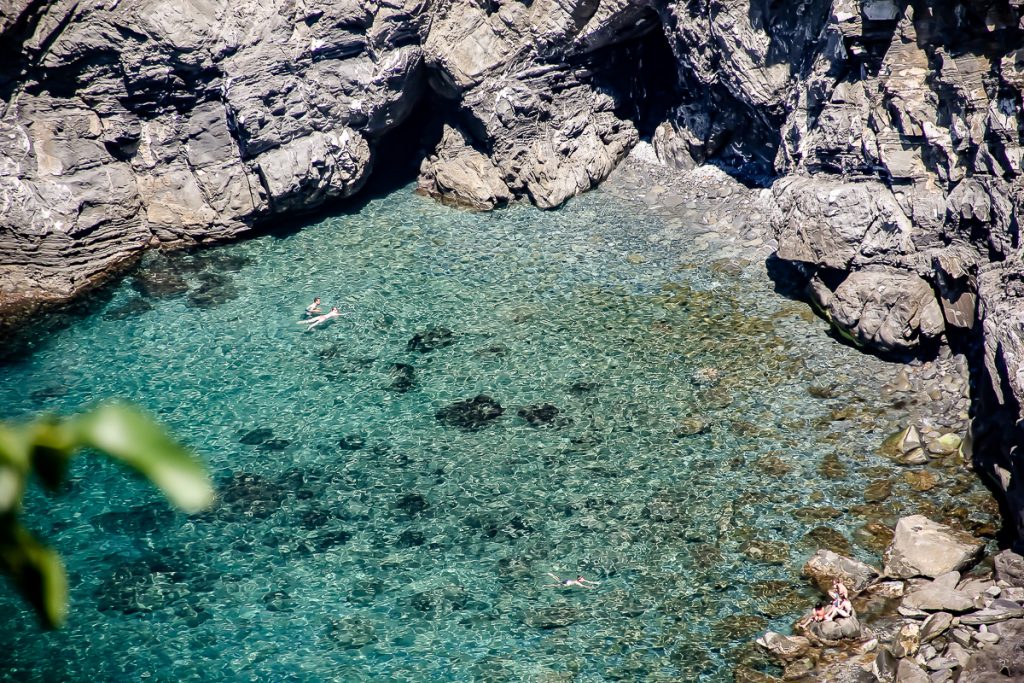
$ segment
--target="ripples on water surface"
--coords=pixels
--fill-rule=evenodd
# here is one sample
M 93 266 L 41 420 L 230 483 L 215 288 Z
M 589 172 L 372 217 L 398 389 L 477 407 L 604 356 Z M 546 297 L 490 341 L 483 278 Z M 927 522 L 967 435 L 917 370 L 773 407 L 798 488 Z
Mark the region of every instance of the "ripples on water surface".
M 193 519 L 171 511 L 153 492 L 106 464 L 80 459 L 68 495 L 51 502 L 34 496 L 29 523 L 53 541 L 69 562 L 73 611 L 63 632 L 40 634 L 20 601 L 4 591 L 5 653 L 13 677 L 38 680 L 579 680 L 728 680 L 750 637 L 766 627 L 784 629 L 813 598 L 794 591 L 800 566 L 815 546 L 803 536 L 822 524 L 849 536 L 864 518 L 845 513 L 882 462 L 869 455 L 900 417 L 884 410 L 876 389 L 895 369 L 833 342 L 799 306 L 772 293 L 761 262 L 735 270 L 692 261 L 682 244 L 668 248 L 646 239 L 660 229 L 657 220 L 596 191 L 553 213 L 520 206 L 488 215 L 453 211 L 404 190 L 285 236 L 270 236 L 192 255 L 150 256 L 147 269 L 178 295 L 142 298 L 129 277 L 90 315 L 38 342 L 34 353 L 0 367 L 0 410 L 6 416 L 73 410 L 103 397 L 124 396 L 145 406 L 205 456 L 223 495 L 219 509 Z M 475 432 L 444 426 L 435 416 L 445 405 L 483 393 L 500 403 L 505 414 Z M 346 316 L 305 334 L 295 321 L 314 294 Z M 593 591 L 549 589 L 547 571 L 601 581 Z M 833 399 L 812 398 L 808 385 L 837 381 Z M 839 480 L 822 477 L 837 454 L 847 472 Z M 516 415 L 520 409 L 547 404 L 535 422 Z

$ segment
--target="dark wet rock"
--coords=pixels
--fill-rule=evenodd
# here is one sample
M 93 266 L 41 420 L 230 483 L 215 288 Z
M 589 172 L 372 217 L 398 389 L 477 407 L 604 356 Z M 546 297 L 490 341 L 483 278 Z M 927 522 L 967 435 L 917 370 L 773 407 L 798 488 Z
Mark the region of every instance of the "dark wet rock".
M 460 429 L 464 431 L 476 431 L 485 427 L 503 414 L 504 410 L 500 404 L 488 396 L 482 394 L 473 398 L 457 401 L 444 408 L 438 410 L 435 414 L 436 419 L 444 425 Z
M 455 342 L 454 333 L 449 329 L 442 327 L 435 327 L 422 332 L 418 332 L 411 338 L 407 344 L 406 350 L 411 352 L 428 353 L 438 349 L 450 346 Z
M 247 445 L 259 445 L 272 438 L 273 438 L 273 430 L 269 428 L 256 428 L 246 433 L 239 439 L 239 443 Z
M 131 279 L 131 286 L 142 296 L 148 298 L 169 298 L 185 294 L 189 289 L 188 283 L 181 273 L 164 262 L 141 270 L 133 275 Z
M 200 273 L 199 278 L 199 285 L 189 292 L 186 304 L 192 308 L 205 309 L 210 309 L 237 298 L 239 294 L 238 288 L 228 276 L 212 273 Z
M 412 365 L 401 363 L 393 363 L 388 371 L 392 381 L 388 387 L 389 390 L 404 393 L 414 388 L 416 384 L 415 369 Z
M 103 320 L 114 321 L 125 320 L 140 315 L 153 309 L 153 305 L 143 298 L 133 298 L 126 302 L 117 306 L 112 307 L 103 313 Z
M 517 410 L 517 416 L 523 419 L 532 427 L 548 426 L 556 423 L 556 419 L 560 412 L 557 407 L 549 403 L 538 405 L 533 405 L 524 407 Z
M 418 493 L 407 493 L 399 497 L 395 504 L 396 508 L 403 511 L 410 516 L 419 515 L 428 510 L 430 506 L 426 498 L 422 495 Z
M 344 451 L 355 451 L 363 449 L 365 446 L 365 437 L 359 434 L 349 434 L 341 437 L 337 443 L 338 448 Z
M 289 440 L 277 438 L 273 438 L 262 442 L 257 447 L 258 450 L 269 452 L 280 452 L 286 449 L 291 443 Z

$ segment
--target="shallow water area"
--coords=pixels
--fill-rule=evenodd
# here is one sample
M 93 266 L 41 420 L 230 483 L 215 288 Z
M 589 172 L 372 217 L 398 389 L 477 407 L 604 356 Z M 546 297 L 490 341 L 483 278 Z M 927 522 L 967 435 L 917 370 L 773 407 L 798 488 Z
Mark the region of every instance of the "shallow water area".
M 64 631 L 42 634 L 16 596 L 0 593 L 7 620 L 4 667 L 18 680 L 727 680 L 751 637 L 769 627 L 783 631 L 814 597 L 800 587 L 799 568 L 822 538 L 850 538 L 866 518 L 852 512 L 870 481 L 896 468 L 874 452 L 903 417 L 878 392 L 898 368 L 835 342 L 803 306 L 774 294 L 762 261 L 724 267 L 696 261 L 682 245 L 659 242 L 660 220 L 598 190 L 549 213 L 519 205 L 487 215 L 456 211 L 416 196 L 407 188 L 290 232 L 190 254 L 152 255 L 87 317 L 37 340 L 34 352 L 0 366 L 0 418 L 73 411 L 105 397 L 125 397 L 147 408 L 210 463 L 221 495 L 215 510 L 192 518 L 174 512 L 152 491 L 106 463 L 80 457 L 66 496 L 32 495 L 27 521 L 63 553 L 71 576 L 72 612 Z M 297 322 L 315 294 L 344 315 L 308 331 Z M 893 516 L 922 495 L 898 487 L 883 511 Z M 552 586 L 550 573 L 600 582 L 593 590 Z M 948 501 L 945 486 L 927 493 L 936 507 Z M 851 547 L 859 559 L 875 559 L 864 547 Z

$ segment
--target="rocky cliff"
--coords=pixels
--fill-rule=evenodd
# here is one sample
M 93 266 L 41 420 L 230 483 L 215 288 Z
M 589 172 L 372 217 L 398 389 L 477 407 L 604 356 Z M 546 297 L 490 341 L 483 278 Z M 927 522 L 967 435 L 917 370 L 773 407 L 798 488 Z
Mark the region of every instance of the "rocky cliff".
M 975 350 L 976 462 L 1006 493 L 1013 527 L 1024 533 L 1021 398 L 1024 394 L 1024 284 L 1020 238 L 1024 52 L 1022 0 L 791 0 L 544 0 L 497 2 L 490 0 L 233 0 L 105 0 L 0 0 L 0 312 L 71 296 L 150 246 L 199 244 L 233 238 L 277 216 L 304 211 L 359 191 L 371 172 L 382 145 L 402 132 L 409 118 L 434 120 L 428 148 L 409 152 L 422 158 L 420 190 L 454 204 L 485 210 L 522 196 L 547 209 L 600 182 L 642 136 L 650 139 L 661 163 L 684 169 L 710 160 L 772 188 L 779 258 L 800 264 L 819 309 L 854 343 L 885 352 L 922 349 L 943 340 Z

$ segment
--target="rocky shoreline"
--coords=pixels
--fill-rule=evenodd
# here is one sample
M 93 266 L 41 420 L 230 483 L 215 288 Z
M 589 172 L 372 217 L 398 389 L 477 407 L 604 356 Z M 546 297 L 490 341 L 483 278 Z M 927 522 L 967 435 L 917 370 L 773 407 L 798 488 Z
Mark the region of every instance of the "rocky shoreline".
M 804 574 L 825 591 L 833 581 L 841 581 L 850 588 L 856 612 L 851 618 L 797 626 L 798 635 L 789 636 L 770 631 L 758 638 L 758 644 L 785 668 L 781 679 L 744 667 L 736 671 L 736 681 L 767 683 L 780 680 L 877 681 L 884 683 L 929 683 L 1020 680 L 1024 672 L 1024 558 L 1008 549 L 981 559 L 984 543 L 966 534 L 935 523 L 920 515 L 901 519 L 885 555 L 885 565 L 881 570 L 822 549 L 804 566 Z M 856 613 L 870 615 L 858 622 Z

